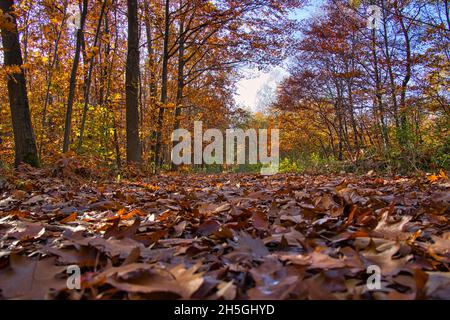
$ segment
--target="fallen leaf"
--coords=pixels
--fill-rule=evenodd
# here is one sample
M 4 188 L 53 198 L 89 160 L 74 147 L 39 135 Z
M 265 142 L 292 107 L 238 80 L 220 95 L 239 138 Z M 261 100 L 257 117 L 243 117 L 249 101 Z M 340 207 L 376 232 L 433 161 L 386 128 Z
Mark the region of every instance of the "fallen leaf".
M 0 271 L 0 283 L 1 295 L 7 299 L 38 299 L 40 300 L 48 298 L 50 291 L 56 292 L 66 288 L 66 278 L 56 278 L 66 267 L 55 265 L 55 258 L 46 258 L 41 260 L 28 258 L 21 255 L 13 254 L 9 256 L 9 267 Z

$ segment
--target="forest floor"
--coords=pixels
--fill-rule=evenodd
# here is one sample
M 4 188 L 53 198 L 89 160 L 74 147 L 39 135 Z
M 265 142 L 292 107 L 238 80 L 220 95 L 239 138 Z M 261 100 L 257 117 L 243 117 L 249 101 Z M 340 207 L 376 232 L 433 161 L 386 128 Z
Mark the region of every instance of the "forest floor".
M 248 174 L 188 175 L 164 175 L 130 179 L 93 179 L 65 164 L 49 169 L 33 169 L 25 167 L 6 175 L 0 183 L 0 297 L 8 299 L 149 299 L 172 298 L 195 299 L 450 299 L 450 185 L 446 177 L 392 177 L 341 175 L 304 175 L 282 174 L 267 176 Z M 78 284 L 71 275 L 76 273 L 76 265 L 81 271 L 80 290 L 69 289 L 67 284 Z

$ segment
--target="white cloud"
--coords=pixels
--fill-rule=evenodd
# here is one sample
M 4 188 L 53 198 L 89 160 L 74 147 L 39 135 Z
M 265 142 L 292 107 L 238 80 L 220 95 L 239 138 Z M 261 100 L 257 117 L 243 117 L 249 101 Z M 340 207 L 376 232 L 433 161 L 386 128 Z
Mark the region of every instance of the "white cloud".
M 241 107 L 249 109 L 252 111 L 258 111 L 259 96 L 263 94 L 266 95 L 275 93 L 277 86 L 288 74 L 283 68 L 277 66 L 265 72 L 252 69 L 245 69 L 241 72 L 244 74 L 245 78 L 239 81 L 237 85 L 237 91 L 235 97 L 236 104 Z

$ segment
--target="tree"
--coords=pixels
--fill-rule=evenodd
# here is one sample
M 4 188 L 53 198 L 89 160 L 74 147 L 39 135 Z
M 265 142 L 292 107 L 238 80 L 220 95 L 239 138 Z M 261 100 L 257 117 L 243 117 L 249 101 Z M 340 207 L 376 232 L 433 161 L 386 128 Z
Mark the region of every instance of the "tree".
M 156 136 L 155 155 L 155 172 L 159 169 L 161 165 L 162 130 L 164 118 L 164 109 L 168 101 L 168 64 L 170 59 L 168 45 L 169 47 L 170 31 L 170 0 L 165 0 L 164 19 L 164 39 L 162 59 L 161 94 L 161 103 L 160 107 L 158 111 L 157 126 Z
M 90 93 L 92 76 L 94 64 L 94 55 L 89 58 L 89 67 L 87 76 L 85 81 L 84 94 L 84 105 L 82 115 L 80 130 L 80 134 L 79 136 L 77 149 L 80 153 L 83 143 L 84 134 L 86 121 L 90 98 Z M 93 48 L 97 48 L 97 43 L 99 38 L 103 15 L 105 14 L 107 4 L 108 0 L 104 0 L 102 4 L 94 37 Z
M 139 44 L 138 5 L 137 0 L 127 0 L 128 14 L 128 50 L 126 66 L 126 128 L 127 150 L 127 162 L 139 164 L 141 163 L 141 149 L 139 133 L 139 112 L 138 108 L 139 90 Z
M 13 6 L 15 5 L 13 0 L 0 1 L 0 8 L 3 12 L 1 19 L 1 33 L 4 50 L 4 63 L 6 68 L 10 68 L 7 84 L 8 88 L 9 102 L 11 111 L 15 146 L 15 164 L 16 166 L 23 162 L 36 167 L 39 166 L 39 162 L 34 133 L 31 121 L 26 83 L 23 67 L 23 63 L 18 31 L 16 19 Z
M 69 150 L 71 129 L 72 115 L 73 106 L 75 94 L 76 81 L 81 49 L 83 37 L 83 30 L 87 14 L 88 6 L 88 0 L 83 0 L 83 6 L 80 19 L 80 24 L 77 30 L 76 43 L 75 54 L 71 73 L 69 91 L 67 106 L 64 135 L 63 152 L 67 152 Z

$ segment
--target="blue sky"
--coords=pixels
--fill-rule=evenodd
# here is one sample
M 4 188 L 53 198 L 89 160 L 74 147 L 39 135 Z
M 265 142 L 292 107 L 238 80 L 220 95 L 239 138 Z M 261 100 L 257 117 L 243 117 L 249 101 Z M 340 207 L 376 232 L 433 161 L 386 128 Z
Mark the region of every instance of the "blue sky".
M 282 66 L 275 66 L 266 71 L 260 71 L 243 67 L 241 71 L 244 75 L 244 78 L 239 81 L 237 85 L 237 91 L 235 97 L 236 104 L 241 107 L 254 111 L 259 111 L 259 97 L 260 93 L 268 90 L 274 93 L 278 84 L 289 74 Z M 291 17 L 298 20 L 306 19 L 312 17 L 323 2 L 322 0 L 313 0 L 310 4 L 301 9 L 296 10 L 291 13 Z

